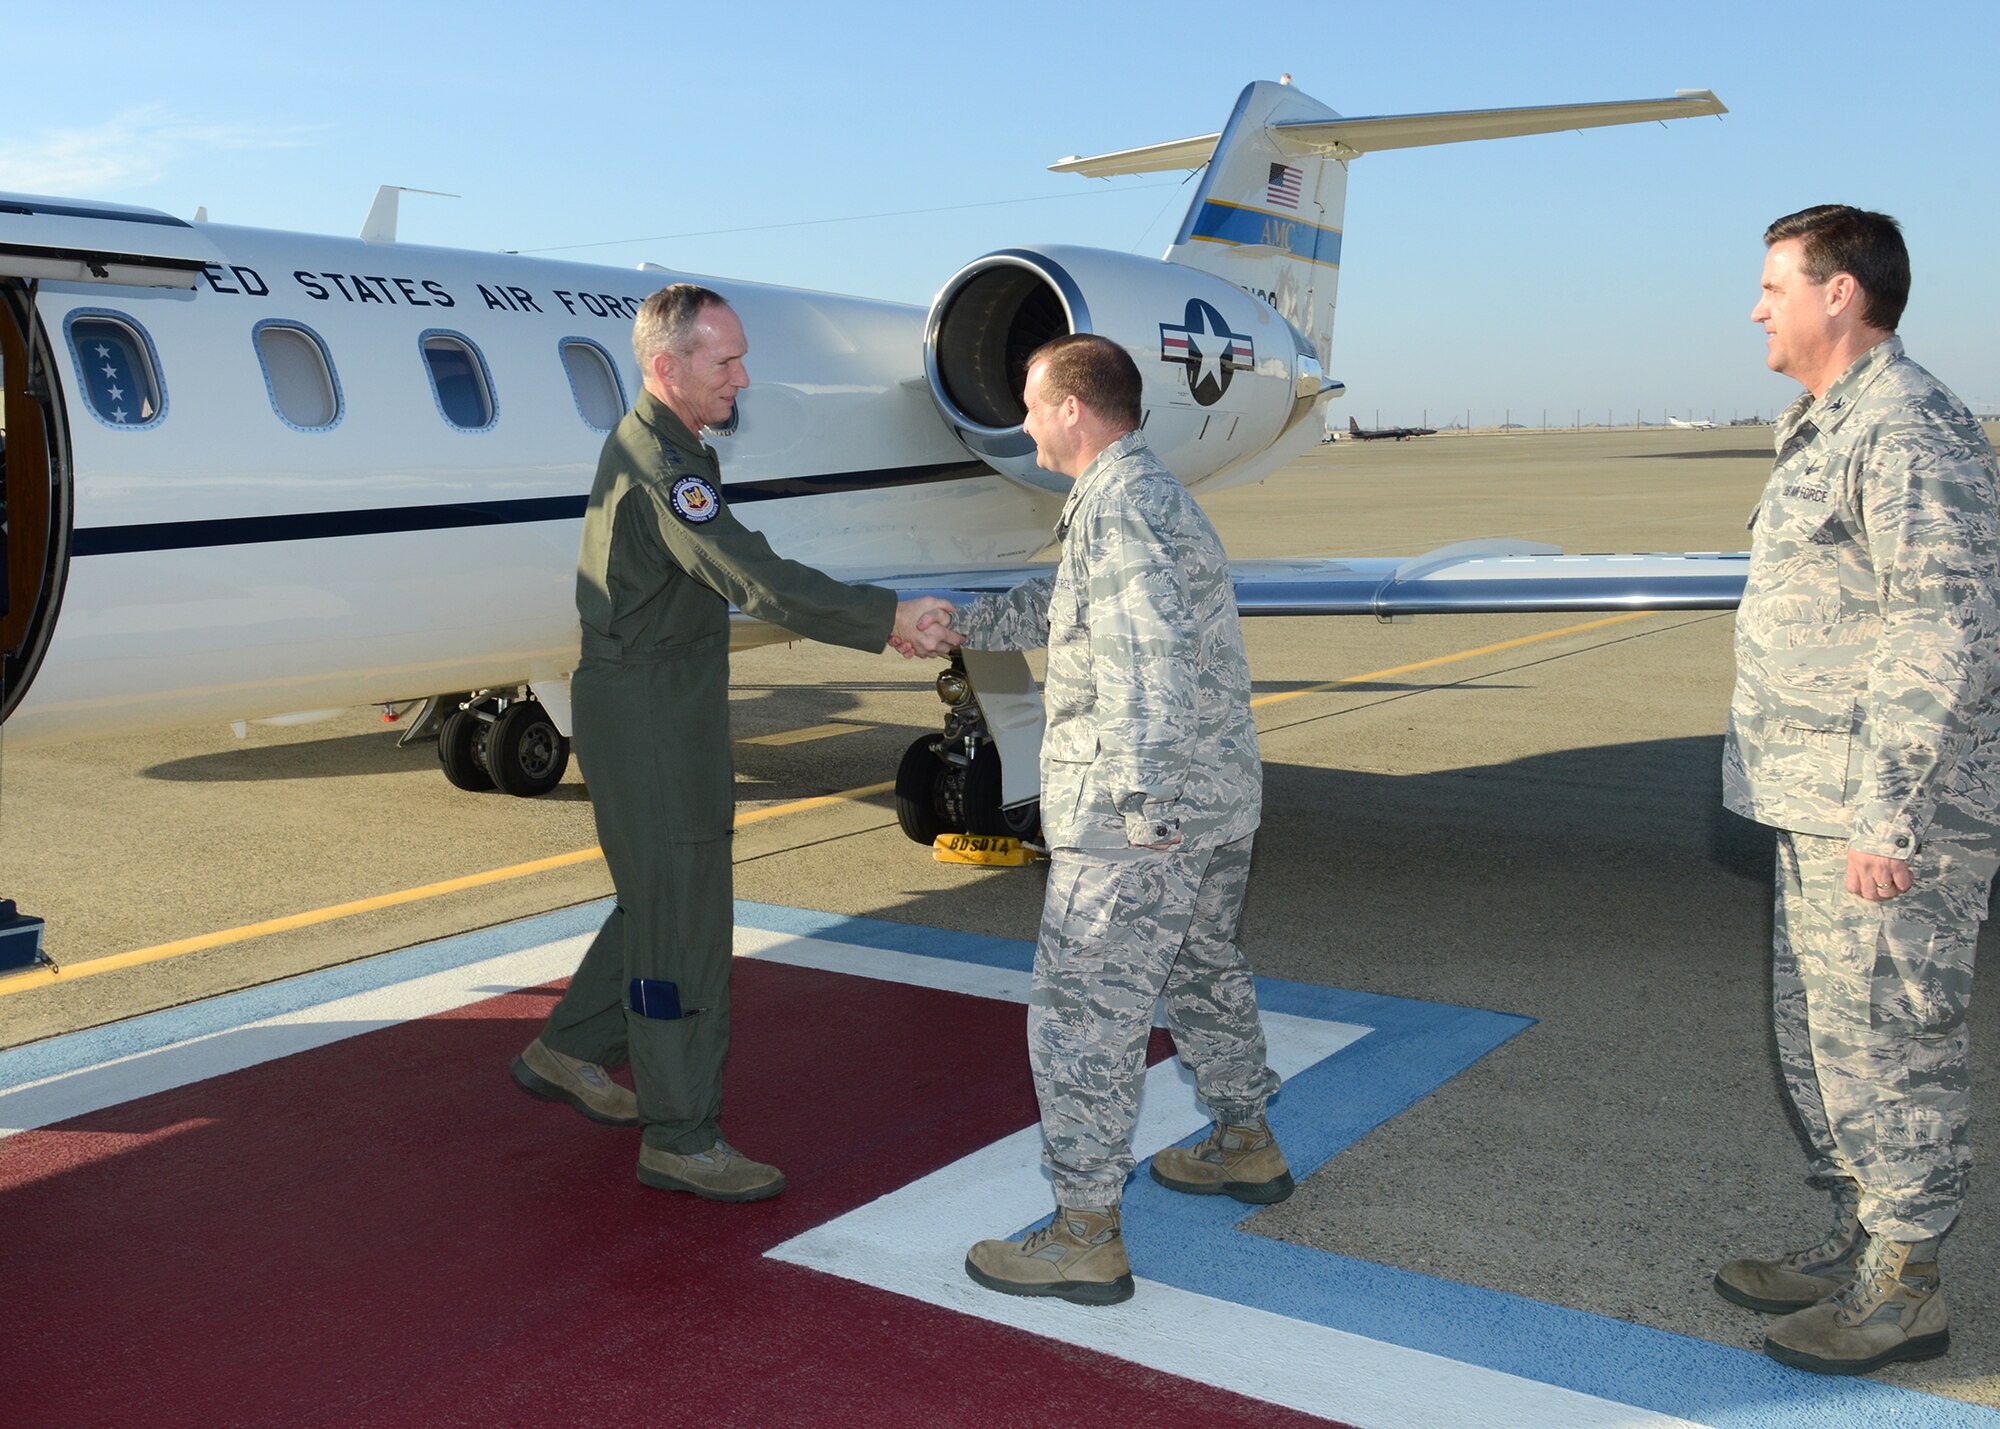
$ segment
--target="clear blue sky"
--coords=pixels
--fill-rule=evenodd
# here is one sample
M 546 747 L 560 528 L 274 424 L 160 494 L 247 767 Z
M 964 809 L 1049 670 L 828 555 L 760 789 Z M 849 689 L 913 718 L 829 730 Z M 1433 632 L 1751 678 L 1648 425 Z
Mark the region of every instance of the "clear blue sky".
M 1728 117 L 1371 155 L 1352 165 L 1333 370 L 1349 387 L 1335 417 L 1527 420 L 1769 412 L 1798 390 L 1762 368 L 1762 335 L 1749 323 L 1768 220 L 1817 201 L 1885 208 L 1905 223 L 1917 279 L 1903 331 L 1911 352 L 1983 411 L 2000 409 L 1997 6 L 1990 3 L 1540 4 L 1092 4 L 1035 0 L 985 7 L 936 4 L 532 5 L 134 5 L 116 1 L 10 15 L 10 121 L 0 145 L 0 188 L 111 199 L 250 225 L 354 233 L 380 182 L 450 191 L 462 199 L 405 197 L 401 233 L 407 241 L 637 263 L 922 303 L 961 264 L 995 247 L 1048 240 L 1159 254 L 1187 200 L 1170 175 L 1094 181 L 1045 173 L 1051 160 L 1216 130 L 1244 82 L 1290 72 L 1301 89 L 1348 115 L 1664 96 L 1678 87 L 1711 87 L 1731 108 Z

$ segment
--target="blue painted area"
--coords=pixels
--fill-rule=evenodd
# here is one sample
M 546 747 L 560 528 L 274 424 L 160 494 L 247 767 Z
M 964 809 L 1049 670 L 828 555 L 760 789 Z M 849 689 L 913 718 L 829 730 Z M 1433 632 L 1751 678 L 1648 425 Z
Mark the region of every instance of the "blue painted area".
M 1294 257 L 1335 267 L 1340 263 L 1341 235 L 1337 230 L 1316 225 L 1296 216 L 1209 200 L 1203 202 L 1192 226 L 1192 238 L 1244 245 L 1267 245 L 1287 251 Z
M 24 1085 L 231 1030 L 268 1019 L 579 934 L 594 933 L 609 912 L 613 900 L 605 899 L 395 952 L 0 1052 L 0 1093 Z
M 1830 1379 L 1787 1369 L 1762 1355 L 1520 1297 L 1290 1244 L 1238 1229 L 1256 1209 L 1226 1199 L 1182 1196 L 1157 1186 L 1142 1168 L 1127 1187 L 1125 1233 L 1141 1276 L 1188 1291 L 1610 1400 L 1729 1429 L 1862 1429 L 1890 1423 L 1934 1429 L 2000 1423 L 1993 1411 L 1864 1379 Z M 1529 1026 L 1532 1018 L 1260 977 L 1259 1003 L 1269 1011 L 1367 1026 L 1369 1034 L 1288 1080 L 1270 1117 L 1299 1180 Z M 1032 965 L 1033 943 L 741 902 L 737 922 L 765 930 L 1025 971 Z

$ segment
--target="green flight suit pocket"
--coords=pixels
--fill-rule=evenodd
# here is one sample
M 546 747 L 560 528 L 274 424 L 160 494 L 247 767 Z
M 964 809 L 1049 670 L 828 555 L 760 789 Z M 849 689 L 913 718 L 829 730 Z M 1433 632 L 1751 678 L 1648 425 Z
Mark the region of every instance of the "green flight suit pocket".
M 658 650 L 620 664 L 586 661 L 572 677 L 577 753 L 594 800 L 608 784 L 620 785 L 612 801 L 633 847 L 663 838 L 674 843 L 699 843 L 729 837 L 734 823 L 734 793 L 727 710 L 727 663 L 720 649 L 695 646 Z
M 657 713 L 649 752 L 666 837 L 676 842 L 701 843 L 730 837 L 734 819 L 734 779 L 727 721 L 727 666 L 708 660 L 666 661 L 652 667 Z

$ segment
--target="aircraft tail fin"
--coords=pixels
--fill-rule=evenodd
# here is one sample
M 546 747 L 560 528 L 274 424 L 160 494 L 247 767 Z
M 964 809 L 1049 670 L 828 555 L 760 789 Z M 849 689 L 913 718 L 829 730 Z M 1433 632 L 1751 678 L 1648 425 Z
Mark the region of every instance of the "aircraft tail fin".
M 1330 359 L 1347 174 L 1345 159 L 1291 144 L 1283 137 L 1288 127 L 1336 120 L 1335 112 L 1287 84 L 1259 81 L 1244 88 L 1224 129 L 1214 139 L 1204 173 L 1165 260 L 1214 274 L 1269 303 L 1310 342 L 1324 370 Z
M 1350 434 L 1358 438 L 1361 433 L 1358 422 L 1354 416 L 1350 414 L 1349 423 Z
M 1364 152 L 1724 113 L 1726 108 L 1707 90 L 1683 90 L 1666 99 L 1420 114 L 1346 118 L 1284 82 L 1257 81 L 1242 91 L 1228 122 L 1219 133 L 1053 164 L 1052 170 L 1097 177 L 1207 167 L 1166 260 L 1214 274 L 1267 300 L 1312 343 L 1323 367 L 1329 362 L 1342 234 L 1347 162 Z

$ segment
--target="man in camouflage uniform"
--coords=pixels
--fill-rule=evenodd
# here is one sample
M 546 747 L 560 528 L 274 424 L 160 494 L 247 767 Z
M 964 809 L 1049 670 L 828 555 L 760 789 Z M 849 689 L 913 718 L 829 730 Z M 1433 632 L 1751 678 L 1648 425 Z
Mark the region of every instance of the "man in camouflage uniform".
M 973 648 L 1020 650 L 1047 643 L 1046 728 L 1041 757 L 1042 816 L 1052 858 L 1028 1010 L 1030 1059 L 1059 1210 L 1051 1223 L 1020 1241 L 980 1241 L 967 1256 L 968 1275 L 991 1290 L 1106 1305 L 1134 1292 L 1120 1227 L 1121 1190 L 1135 1163 L 1129 1144 L 1154 1006 L 1164 996 L 1170 1031 L 1217 1123 L 1202 1144 L 1160 1152 L 1151 1174 L 1170 1189 L 1268 1204 L 1289 1196 L 1293 1183 L 1263 1115 L 1279 1081 L 1269 1067 L 1249 969 L 1235 942 L 1261 804 L 1261 763 L 1249 702 L 1250 682 L 1227 561 L 1213 526 L 1139 433 L 1141 377 L 1125 350 L 1098 336 L 1070 335 L 1038 349 L 1026 370 L 1026 427 L 1041 466 L 1076 481 L 1056 531 L 1063 550 L 1054 574 L 962 607 L 952 622 Z
M 1976 943 L 2000 852 L 2000 483 L 1989 439 L 1956 397 L 1905 355 L 1895 332 L 1909 288 L 1908 256 L 1894 219 L 1842 206 L 1820 206 L 1781 219 L 1768 230 L 1762 299 L 1751 316 L 1768 332 L 1768 365 L 1809 389 L 1777 420 L 1777 464 L 1753 520 L 1754 550 L 1736 632 L 1738 674 L 1723 765 L 1728 808 L 1779 829 L 1774 948 L 1774 1027 L 1787 1089 L 1809 1148 L 1810 1180 L 1833 1194 L 1837 1225 L 1819 1245 L 1771 1260 L 1732 1260 L 1714 1278 L 1726 1299 L 1784 1317 L 1769 1328 L 1765 1351 L 1787 1364 L 1824 1373 L 1865 1373 L 1891 1361 L 1944 1354 L 1949 1340 L 1936 1251 L 1960 1210 L 1969 1163 L 1967 1018 Z
M 599 1123 L 643 1126 L 637 1178 L 646 1185 L 723 1201 L 761 1200 L 785 1188 L 780 1171 L 735 1152 L 720 1136 L 722 1076 L 729 1034 L 734 796 L 727 703 L 730 608 L 808 637 L 858 649 L 934 655 L 959 642 L 934 620 L 951 606 L 934 598 L 902 601 L 885 588 L 847 584 L 774 554 L 763 536 L 738 522 L 723 499 L 717 456 L 696 433 L 727 423 L 747 378 L 744 327 L 718 293 L 677 283 L 649 297 L 635 321 L 633 341 L 645 391 L 605 442 L 584 522 L 577 586 L 583 658 L 572 679 L 577 744 L 617 902 L 540 1034 L 512 1064 L 513 1079 L 531 1094 L 569 1104 Z M 631 1061 L 637 1096 L 612 1080 L 604 1068 Z

